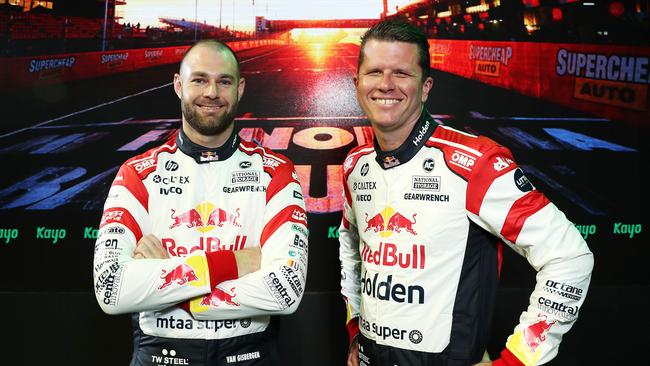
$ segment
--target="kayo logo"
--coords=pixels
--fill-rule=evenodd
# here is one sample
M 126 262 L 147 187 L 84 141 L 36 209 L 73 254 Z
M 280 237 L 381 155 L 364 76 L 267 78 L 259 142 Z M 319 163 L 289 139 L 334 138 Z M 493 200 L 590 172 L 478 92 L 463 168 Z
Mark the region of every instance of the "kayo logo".
M 369 214 L 365 212 L 365 221 L 367 225 L 365 232 L 372 230 L 376 233 L 379 232 L 382 237 L 392 236 L 393 232 L 400 233 L 404 230 L 410 234 L 417 235 L 413 227 L 416 222 L 416 214 L 412 214 L 412 220 L 410 220 L 399 212 L 388 206 L 368 220 Z

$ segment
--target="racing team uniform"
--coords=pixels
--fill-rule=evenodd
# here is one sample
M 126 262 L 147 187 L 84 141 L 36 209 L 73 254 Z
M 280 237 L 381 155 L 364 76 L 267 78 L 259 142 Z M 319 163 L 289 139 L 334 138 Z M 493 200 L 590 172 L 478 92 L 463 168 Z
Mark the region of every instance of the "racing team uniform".
M 534 365 L 547 362 L 556 355 L 561 338 L 571 327 L 585 298 L 593 264 L 593 256 L 578 231 L 562 212 L 531 184 L 513 159 L 511 152 L 488 138 L 471 135 L 437 123 L 424 110 L 410 135 L 398 150 L 382 152 L 377 144 L 360 146 L 350 151 L 344 163 L 344 213 L 339 233 L 342 274 L 341 285 L 348 312 L 347 324 L 351 339 L 358 335 L 360 365 L 448 365 L 471 365 L 480 361 L 487 345 L 501 258 L 499 241 L 503 242 L 528 260 L 537 273 L 537 282 L 530 301 L 495 365 Z
M 292 164 L 286 157 L 240 139 L 235 132 L 221 148 L 208 149 L 192 143 L 182 131 L 163 145 L 129 160 L 122 165 L 109 191 L 95 247 L 94 264 L 95 293 L 102 310 L 109 314 L 134 313 L 134 351 L 130 365 L 269 365 L 278 363 L 270 322 L 270 315 L 293 313 L 298 306 L 305 288 L 308 258 L 306 213 L 300 186 Z M 139 238 L 150 233 L 158 237 L 169 254 L 169 259 L 132 259 Z M 261 269 L 238 279 L 234 250 L 261 246 Z

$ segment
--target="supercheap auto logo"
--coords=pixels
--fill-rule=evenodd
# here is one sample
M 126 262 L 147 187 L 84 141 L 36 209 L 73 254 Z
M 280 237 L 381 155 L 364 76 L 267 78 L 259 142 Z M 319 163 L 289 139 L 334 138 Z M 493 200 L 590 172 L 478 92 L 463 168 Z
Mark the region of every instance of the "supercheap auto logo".
M 555 69 L 557 75 L 561 77 L 574 77 L 574 83 L 573 94 L 574 98 L 590 102 L 610 105 L 643 112 L 647 111 L 648 91 L 648 86 L 650 82 L 649 57 L 615 53 L 608 54 L 577 52 L 561 48 L 557 51 Z

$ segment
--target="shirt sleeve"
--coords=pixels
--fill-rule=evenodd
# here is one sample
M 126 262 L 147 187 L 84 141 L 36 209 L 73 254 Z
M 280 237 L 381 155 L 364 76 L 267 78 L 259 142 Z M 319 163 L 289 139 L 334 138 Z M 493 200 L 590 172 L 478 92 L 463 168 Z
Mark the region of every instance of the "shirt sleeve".
M 553 203 L 534 187 L 514 161 L 509 150 L 499 145 L 486 151 L 476 164 L 469 178 L 467 192 L 467 208 L 470 219 L 493 234 L 499 237 L 511 248 L 524 257 L 537 272 L 535 287 L 530 297 L 529 307 L 520 316 L 519 323 L 508 338 L 501 362 L 510 365 L 534 365 L 546 363 L 555 357 L 562 337 L 572 326 L 585 299 L 590 281 L 593 264 L 593 255 L 577 229 Z
M 344 195 L 344 203 L 342 221 L 339 228 L 339 256 L 341 264 L 341 292 L 346 305 L 346 326 L 348 331 L 350 342 L 358 335 L 359 331 L 359 324 L 358 324 L 360 312 L 361 289 L 360 284 L 361 260 L 359 249 L 359 235 L 355 215 L 352 206 L 351 197 L 347 179 L 349 172 L 353 169 L 353 165 L 348 172 L 344 171 L 343 177 Z
M 109 191 L 100 225 L 94 252 L 93 274 L 96 299 L 104 312 L 111 314 L 161 310 L 186 299 L 210 292 L 211 283 L 217 283 L 224 280 L 237 277 L 236 265 L 233 253 L 210 253 L 198 252 L 185 258 L 175 257 L 167 259 L 132 259 L 138 240 L 151 231 L 148 209 L 148 194 L 141 178 L 131 166 L 124 164 L 119 171 Z
M 288 161 L 274 169 L 271 181 L 267 189 L 267 199 L 264 216 L 263 227 L 259 241 L 261 249 L 261 269 L 237 279 L 225 281 L 213 287 L 212 292 L 206 295 L 192 299 L 188 308 L 195 319 L 234 319 L 266 315 L 291 314 L 297 309 L 305 290 L 308 260 L 308 239 L 307 218 L 301 188 L 292 164 Z

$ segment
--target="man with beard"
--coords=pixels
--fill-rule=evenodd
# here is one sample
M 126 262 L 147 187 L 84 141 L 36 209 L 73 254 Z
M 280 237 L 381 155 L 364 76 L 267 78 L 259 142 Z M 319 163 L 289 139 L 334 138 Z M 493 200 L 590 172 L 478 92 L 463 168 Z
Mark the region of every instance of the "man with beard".
M 134 347 L 131 365 L 227 365 L 246 361 L 246 365 L 275 365 L 279 363 L 270 317 L 295 312 L 305 288 L 307 267 L 307 220 L 301 190 L 293 165 L 286 157 L 246 141 L 240 141 L 232 123 L 245 86 L 235 54 L 223 43 L 209 40 L 199 42 L 190 48 L 182 60 L 179 73 L 174 75 L 174 89 L 181 102 L 182 124 L 179 133 L 162 145 L 130 159 L 122 165 L 109 191 L 95 247 L 94 264 L 94 284 L 96 297 L 103 311 L 109 314 L 133 313 Z

